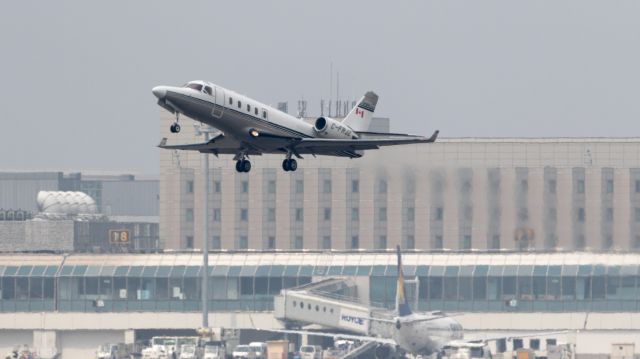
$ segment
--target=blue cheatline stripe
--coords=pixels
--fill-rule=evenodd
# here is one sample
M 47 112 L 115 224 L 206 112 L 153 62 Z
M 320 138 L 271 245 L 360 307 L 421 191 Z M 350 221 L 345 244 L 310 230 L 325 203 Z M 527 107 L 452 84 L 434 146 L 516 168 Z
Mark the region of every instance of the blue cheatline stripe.
M 264 124 L 271 127 L 288 133 L 300 137 L 309 138 L 313 138 L 313 137 L 284 126 L 280 125 L 274 123 L 237 110 L 233 108 L 224 107 L 202 99 L 181 94 L 173 92 L 170 93 L 177 95 L 181 97 L 185 97 L 191 101 L 195 100 L 196 101 L 201 102 L 207 105 L 217 107 L 221 107 L 223 110 L 232 111 L 243 116 L 247 118 Z

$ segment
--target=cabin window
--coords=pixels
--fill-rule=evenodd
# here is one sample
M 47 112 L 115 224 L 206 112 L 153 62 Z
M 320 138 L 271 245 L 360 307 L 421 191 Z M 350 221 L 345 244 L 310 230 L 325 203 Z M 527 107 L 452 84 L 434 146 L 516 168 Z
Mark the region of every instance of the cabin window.
M 251 111 L 251 107 L 250 104 L 247 104 L 247 111 L 250 112 Z
M 233 100 L 230 96 L 229 100 L 229 104 L 232 105 L 233 105 Z
M 212 92 L 212 88 L 209 86 L 205 86 L 204 88 L 204 92 L 205 92 L 210 95 L 214 94 Z
M 241 108 L 242 106 L 242 105 L 241 101 L 236 102 L 238 103 L 238 108 Z
M 267 119 L 267 114 L 266 110 L 263 110 L 262 113 L 262 117 L 265 119 Z
M 258 113 L 258 108 L 256 107 L 255 106 L 254 111 L 254 112 L 257 117 Z

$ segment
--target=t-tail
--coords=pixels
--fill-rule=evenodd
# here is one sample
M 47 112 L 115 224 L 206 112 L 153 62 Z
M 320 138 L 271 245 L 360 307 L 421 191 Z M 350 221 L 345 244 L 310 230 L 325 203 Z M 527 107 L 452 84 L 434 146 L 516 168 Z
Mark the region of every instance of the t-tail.
M 399 244 L 397 247 L 397 277 L 396 300 L 396 309 L 398 316 L 402 317 L 412 314 L 412 312 L 406 298 L 406 292 L 403 271 L 401 257 L 401 250 Z
M 343 120 L 342 123 L 347 125 L 353 130 L 359 132 L 364 132 L 369 131 L 369 127 L 372 120 L 373 116 L 378 99 L 378 95 L 371 91 L 369 91 L 360 99 L 356 105 Z

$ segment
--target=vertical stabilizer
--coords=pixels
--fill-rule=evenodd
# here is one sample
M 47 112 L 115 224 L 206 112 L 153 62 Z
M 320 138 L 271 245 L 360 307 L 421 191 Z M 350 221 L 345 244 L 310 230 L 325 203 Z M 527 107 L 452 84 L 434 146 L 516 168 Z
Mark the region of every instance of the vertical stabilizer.
M 399 317 L 406 316 L 413 314 L 408 304 L 406 297 L 406 293 L 401 258 L 401 250 L 399 244 L 397 247 L 397 277 L 396 300 L 396 310 Z
M 342 123 L 348 125 L 353 131 L 368 131 L 370 126 L 378 99 L 378 97 L 373 91 L 369 91 L 360 99 L 356 105 L 343 120 Z

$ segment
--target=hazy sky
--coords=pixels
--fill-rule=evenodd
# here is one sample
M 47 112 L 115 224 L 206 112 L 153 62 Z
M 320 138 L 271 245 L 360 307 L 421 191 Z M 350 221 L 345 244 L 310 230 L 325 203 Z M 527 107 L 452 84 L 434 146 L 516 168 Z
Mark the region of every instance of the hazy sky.
M 392 131 L 429 135 L 436 128 L 445 136 L 639 136 L 640 130 L 640 1 L 330 1 L 151 1 L 5 1 L 0 12 L 0 102 L 2 110 L 0 136 L 0 169 L 97 170 L 158 173 L 159 109 L 150 89 L 159 84 L 181 84 L 192 79 L 206 79 L 272 105 L 287 99 L 291 113 L 301 96 L 309 101 L 309 113 L 318 114 L 320 98 L 329 96 L 329 63 L 341 74 L 341 92 L 351 100 L 372 89 L 381 96 L 375 114 L 392 118 Z

